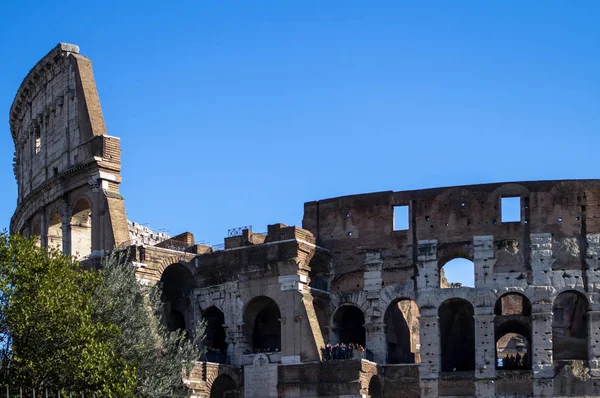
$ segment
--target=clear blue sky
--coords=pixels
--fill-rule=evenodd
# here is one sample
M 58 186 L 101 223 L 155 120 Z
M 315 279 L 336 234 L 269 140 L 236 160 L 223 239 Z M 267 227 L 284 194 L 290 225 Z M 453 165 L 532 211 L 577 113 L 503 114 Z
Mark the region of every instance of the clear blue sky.
M 79 45 L 82 53 L 92 60 L 109 134 L 121 137 L 123 151 L 123 192 L 129 218 L 175 234 L 189 229 L 199 239 L 219 244 L 229 228 L 249 224 L 259 231 L 276 222 L 300 225 L 305 201 L 356 193 L 502 181 L 600 177 L 598 162 L 600 118 L 600 4 L 596 1 L 379 1 L 150 1 L 54 2 L 5 0 L 0 3 L 0 113 L 4 115 L 0 137 L 0 227 L 7 227 L 16 203 L 16 186 L 12 171 L 13 146 L 8 125 L 8 111 L 19 84 L 33 65 L 61 40 Z

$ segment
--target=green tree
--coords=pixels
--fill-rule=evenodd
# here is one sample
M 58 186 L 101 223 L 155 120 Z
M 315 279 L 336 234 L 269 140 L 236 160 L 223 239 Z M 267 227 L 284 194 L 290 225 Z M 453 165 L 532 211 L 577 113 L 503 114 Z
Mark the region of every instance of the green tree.
M 99 321 L 93 318 L 91 302 L 94 292 L 102 285 L 102 275 L 94 270 L 83 270 L 79 263 L 55 250 L 38 247 L 35 241 L 0 232 L 0 310 L 2 314 L 0 321 L 2 382 L 8 385 L 21 385 L 41 390 L 45 388 L 100 393 L 107 396 L 131 397 L 136 383 L 135 368 L 120 355 L 115 343 L 122 333 L 115 324 Z
M 105 257 L 103 264 L 103 279 L 101 284 L 96 290 L 92 301 L 94 317 L 101 323 L 116 324 L 122 332 L 118 337 L 116 346 L 120 356 L 135 367 L 137 383 L 134 390 L 136 397 L 186 397 L 190 394 L 183 382 L 182 376 L 186 377 L 202 353 L 194 342 L 204 339 L 204 324 L 198 325 L 190 337 L 182 330 L 171 332 L 167 330 L 162 321 L 162 305 L 160 299 L 160 290 L 155 286 L 144 286 L 135 278 L 135 267 L 126 261 L 125 253 Z
M 134 266 L 124 261 L 124 256 L 115 255 L 104 258 L 102 271 L 84 268 L 70 256 L 62 255 L 58 250 L 39 247 L 35 241 L 0 232 L 0 383 L 15 386 L 25 386 L 40 391 L 45 389 L 92 393 L 108 397 L 188 397 L 188 391 L 181 378 L 189 372 L 201 354 L 193 343 L 194 339 L 183 331 L 169 332 L 161 322 L 160 290 L 155 287 L 142 286 L 136 279 Z M 203 327 L 198 327 L 194 336 L 203 337 Z

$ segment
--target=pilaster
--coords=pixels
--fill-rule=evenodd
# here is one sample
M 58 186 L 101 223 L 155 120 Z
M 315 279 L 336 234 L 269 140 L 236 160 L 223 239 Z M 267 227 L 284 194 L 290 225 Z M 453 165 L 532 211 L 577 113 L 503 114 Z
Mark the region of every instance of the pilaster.
M 437 247 L 438 243 L 437 240 L 423 240 L 418 242 L 418 264 L 417 287 L 418 290 L 422 290 L 440 287 L 440 278 L 437 257 Z
M 551 304 L 534 304 L 532 315 L 532 341 L 531 343 L 533 351 L 532 360 L 533 378 L 537 379 L 550 378 L 554 377 L 552 345 L 552 323 L 553 317 Z
M 474 254 L 475 278 L 475 287 L 479 288 L 488 287 L 493 287 L 494 281 L 494 267 L 495 263 L 494 252 L 494 245 L 493 236 L 476 236 L 473 238 Z
M 475 377 L 478 379 L 492 379 L 496 377 L 495 362 L 495 350 L 494 327 L 494 319 L 493 308 L 481 307 L 476 307 L 474 316 L 475 320 Z

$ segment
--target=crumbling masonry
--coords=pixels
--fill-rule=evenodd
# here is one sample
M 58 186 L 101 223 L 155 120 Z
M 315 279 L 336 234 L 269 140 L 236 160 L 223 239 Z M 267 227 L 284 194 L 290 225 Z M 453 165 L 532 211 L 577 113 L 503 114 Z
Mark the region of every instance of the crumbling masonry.
M 370 397 L 503 396 L 536 397 L 597 395 L 600 390 L 600 180 L 521 182 L 364 194 L 305 203 L 302 227 L 273 224 L 262 235 L 245 228 L 226 238 L 223 248 L 196 244 L 190 232 L 169 238 L 127 220 L 120 189 L 120 140 L 107 134 L 89 60 L 73 45 L 61 43 L 36 64 L 21 84 L 10 111 L 10 127 L 15 147 L 14 170 L 18 185 L 18 200 L 10 231 L 40 238 L 41 243 L 91 261 L 113 250 L 127 250 L 142 281 L 161 284 L 164 290 L 165 320 L 171 329 L 188 328 L 201 319 L 206 319 L 208 356 L 199 362 L 187 381 L 194 396 L 213 397 Z M 473 261 L 475 288 L 446 283 L 441 267 L 457 257 Z M 368 347 L 368 352 L 353 351 L 352 359 L 325 361 L 321 348 L 328 343 L 353 343 Z M 510 222 L 504 220 L 502 202 L 516 197 L 519 214 Z M 395 227 L 394 214 L 406 216 L 406 225 Z M 521 359 L 514 367 L 508 356 L 517 353 Z

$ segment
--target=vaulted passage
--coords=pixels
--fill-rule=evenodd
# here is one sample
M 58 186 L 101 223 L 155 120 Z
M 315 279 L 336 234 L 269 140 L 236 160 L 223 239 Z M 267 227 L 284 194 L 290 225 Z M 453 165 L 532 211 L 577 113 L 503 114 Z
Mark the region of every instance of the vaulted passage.
M 179 263 L 175 263 L 166 268 L 163 273 L 161 278 L 162 294 L 162 300 L 164 304 L 164 312 L 167 328 L 172 331 L 180 329 L 187 329 L 193 326 L 190 324 L 192 316 L 190 295 L 195 287 L 194 275 L 183 265 Z
M 587 298 L 578 292 L 572 291 L 568 291 L 558 295 L 553 304 L 553 338 L 553 360 L 587 360 L 587 339 L 588 335 L 586 314 L 588 310 L 589 304 Z
M 509 293 L 500 297 L 495 304 L 495 318 L 496 366 L 499 369 L 531 369 L 531 333 L 532 329 L 531 322 L 531 305 L 528 299 L 524 295 L 516 293 Z
M 203 312 L 203 318 L 206 322 L 206 336 L 204 342 L 206 347 L 219 350 L 221 355 L 225 356 L 227 351 L 226 334 L 224 326 L 225 321 L 223 312 L 214 306 L 210 306 L 207 310 Z
M 210 398 L 237 398 L 239 395 L 234 381 L 229 375 L 222 374 L 217 377 L 214 381 L 211 388 L 210 394 Z
M 71 223 L 71 254 L 79 258 L 80 258 L 90 255 L 92 251 L 92 214 L 90 204 L 84 199 L 79 199 L 76 203 L 72 210 Z
M 253 350 L 260 351 L 272 352 L 281 350 L 281 327 L 280 320 L 281 316 L 279 306 L 271 299 L 264 296 L 260 296 L 251 300 L 246 308 L 244 315 L 244 326 Z
M 531 365 L 529 343 L 527 338 L 521 334 L 513 333 L 506 333 L 499 338 L 496 343 L 497 359 L 497 368 L 502 369 L 530 369 Z
M 48 247 L 57 249 L 61 251 L 63 250 L 63 245 L 62 222 L 60 213 L 56 212 L 49 217 L 48 226 Z
M 387 363 L 391 364 L 408 363 L 416 363 L 420 362 L 419 348 L 419 312 L 416 303 L 411 300 L 406 299 L 393 301 L 389 306 L 384 317 L 386 328 L 387 356 Z
M 359 344 L 364 347 L 366 339 L 366 335 L 364 326 L 365 320 L 363 312 L 357 307 L 350 305 L 345 305 L 338 309 L 334 317 L 334 326 L 336 334 L 338 337 L 339 343 L 350 344 Z
M 373 376 L 370 381 L 368 389 L 368 394 L 369 398 L 383 398 L 383 396 L 381 382 L 378 376 Z
M 474 322 L 474 310 L 472 304 L 463 299 L 454 298 L 446 300 L 438 309 L 440 333 L 442 372 L 463 371 L 475 370 L 475 345 Z

